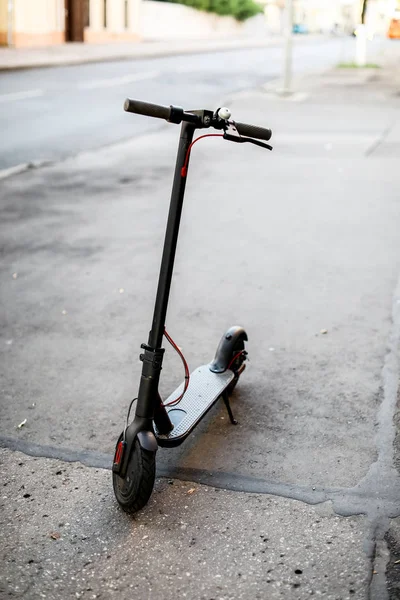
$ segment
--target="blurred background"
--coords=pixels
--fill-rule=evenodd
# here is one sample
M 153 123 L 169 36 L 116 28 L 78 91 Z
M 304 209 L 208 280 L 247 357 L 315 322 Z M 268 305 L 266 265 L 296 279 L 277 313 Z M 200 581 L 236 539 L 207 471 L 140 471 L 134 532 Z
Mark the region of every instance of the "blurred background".
M 371 34 L 387 35 L 391 21 L 400 9 L 399 0 L 332 0 L 328 2 L 321 0 L 261 0 L 257 2 L 250 0 L 184 0 L 180 2 L 165 2 L 145 0 L 38 0 L 34 3 L 27 0 L 0 0 L 0 44 L 17 47 L 76 42 L 93 43 L 130 40 L 201 36 L 217 32 L 226 34 L 243 33 L 249 29 L 263 31 L 271 35 L 283 33 L 286 25 L 285 11 L 289 4 L 293 5 L 293 28 L 296 33 L 319 33 L 352 34 L 359 23 L 365 22 Z M 239 23 L 231 19 L 217 19 L 214 15 L 235 17 Z M 208 13 L 214 17 L 188 10 L 189 7 Z M 252 19 L 252 24 L 240 24 L 248 19 Z M 255 20 L 251 18 L 258 14 L 262 15 Z
M 286 94 L 294 91 L 292 77 L 330 67 L 379 67 L 395 49 L 399 35 L 400 0 L 259 0 L 185 0 L 181 3 L 152 0 L 27 0 L 0 0 L 0 100 L 2 107 L 0 123 L 5 134 L 0 141 L 0 168 L 7 168 L 65 157 L 125 138 L 130 135 L 126 127 L 135 123 L 135 133 L 151 128 L 152 124 L 140 119 L 129 123 L 119 108 L 122 97 L 131 91 L 157 102 L 197 106 L 203 102 L 220 103 L 227 94 L 274 81 L 276 89 Z M 78 124 L 75 118 L 79 109 L 86 113 Z M 31 72 L 25 70 L 34 67 L 54 67 Z M 92 103 L 95 91 L 101 92 Z

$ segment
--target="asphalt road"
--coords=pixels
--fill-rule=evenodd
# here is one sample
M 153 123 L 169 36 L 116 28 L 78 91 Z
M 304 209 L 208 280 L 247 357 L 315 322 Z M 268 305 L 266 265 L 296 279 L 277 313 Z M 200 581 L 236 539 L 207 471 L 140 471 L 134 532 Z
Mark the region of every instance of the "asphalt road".
M 229 98 L 231 93 L 261 84 L 281 74 L 283 60 L 281 47 L 234 51 L 141 60 L 112 62 L 86 65 L 0 73 L 0 170 L 31 161 L 57 160 L 141 134 L 159 126 L 157 122 L 123 114 L 122 107 L 123 99 L 128 96 L 163 104 L 177 104 L 189 108 L 216 108 L 216 104 Z M 296 46 L 294 66 L 295 74 L 328 67 L 340 61 L 344 48 L 351 44 L 351 40 L 329 39 L 325 41 L 302 42 Z

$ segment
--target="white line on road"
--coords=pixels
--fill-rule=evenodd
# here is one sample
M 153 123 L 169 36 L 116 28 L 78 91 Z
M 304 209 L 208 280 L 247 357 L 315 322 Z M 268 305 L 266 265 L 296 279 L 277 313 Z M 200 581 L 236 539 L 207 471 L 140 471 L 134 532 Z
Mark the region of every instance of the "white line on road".
M 0 95 L 0 102 L 15 101 L 32 98 L 42 96 L 44 95 L 44 91 L 40 89 L 30 90 L 18 92 L 9 93 Z
M 154 78 L 160 75 L 162 71 L 148 71 L 148 72 L 132 74 L 119 77 L 115 77 L 106 79 L 95 80 L 84 83 L 78 86 L 78 89 L 85 89 L 87 90 L 99 88 L 104 88 L 117 86 L 133 82 Z

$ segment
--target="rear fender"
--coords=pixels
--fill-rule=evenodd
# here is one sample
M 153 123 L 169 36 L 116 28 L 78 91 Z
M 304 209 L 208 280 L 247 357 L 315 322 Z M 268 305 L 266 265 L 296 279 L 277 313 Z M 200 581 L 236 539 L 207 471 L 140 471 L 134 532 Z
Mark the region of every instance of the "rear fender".
M 228 329 L 221 339 L 216 352 L 214 360 L 210 363 L 209 367 L 212 372 L 219 373 L 225 372 L 232 358 L 233 353 L 239 342 L 243 342 L 243 349 L 244 347 L 244 342 L 249 340 L 247 334 L 243 327 L 238 326 L 234 326 Z

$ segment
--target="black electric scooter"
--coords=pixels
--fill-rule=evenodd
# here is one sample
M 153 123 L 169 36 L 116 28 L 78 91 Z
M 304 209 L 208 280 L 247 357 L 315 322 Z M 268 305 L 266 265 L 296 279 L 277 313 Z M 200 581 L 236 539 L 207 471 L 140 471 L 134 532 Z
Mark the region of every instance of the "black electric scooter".
M 128 424 L 132 401 L 128 411 L 127 423 L 117 442 L 112 470 L 114 492 L 118 502 L 125 511 L 132 513 L 141 509 L 149 499 L 155 482 L 155 457 L 158 446 L 173 447 L 182 443 L 220 397 L 224 400 L 231 423 L 236 424 L 229 402 L 229 396 L 245 368 L 247 335 L 244 329 L 238 326 L 231 327 L 222 337 L 213 360 L 210 364 L 199 367 L 190 375 L 182 354 L 165 330 L 165 322 L 190 155 L 195 130 L 213 128 L 220 131 L 224 139 L 240 143 L 249 142 L 272 151 L 272 147 L 258 140 L 268 140 L 272 137 L 269 129 L 232 121 L 230 111 L 223 107 L 216 111 L 202 110 L 185 111 L 177 106 L 165 107 L 127 98 L 124 104 L 125 111 L 163 119 L 171 123 L 182 124 L 159 279 L 152 325 L 147 344 L 140 345 L 144 352 L 139 356 L 143 364 L 134 420 Z M 161 400 L 158 389 L 164 351 L 161 344 L 164 335 L 179 353 L 185 364 L 185 381 L 165 402 Z

